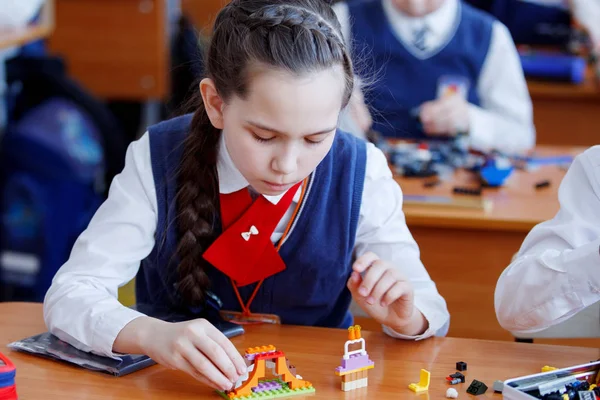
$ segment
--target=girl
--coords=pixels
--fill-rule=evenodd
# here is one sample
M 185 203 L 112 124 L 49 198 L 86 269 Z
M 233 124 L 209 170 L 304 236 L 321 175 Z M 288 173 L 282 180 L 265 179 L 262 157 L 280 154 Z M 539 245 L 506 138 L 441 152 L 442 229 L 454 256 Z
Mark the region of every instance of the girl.
M 600 300 L 600 146 L 594 146 L 577 157 L 562 181 L 559 191 L 560 210 L 554 218 L 535 226 L 526 238 L 520 250 L 513 261 L 501 275 L 497 284 L 495 295 L 495 305 L 497 317 L 501 325 L 511 332 L 521 335 L 546 329 L 568 319 L 578 312 Z
M 113 182 L 108 198 L 74 247 L 71 257 L 56 275 L 45 299 L 45 320 L 51 332 L 79 348 L 109 356 L 119 353 L 147 354 L 158 363 L 184 371 L 214 387 L 227 390 L 246 369 L 242 359 L 230 341 L 205 319 L 197 318 L 211 304 L 218 303 L 236 319 L 251 319 L 250 313 L 262 313 L 258 318 L 290 324 L 347 328 L 353 321 L 348 309 L 352 298 L 392 336 L 416 339 L 445 334 L 449 319 L 446 305 L 420 261 L 418 249 L 407 228 L 401 208 L 402 196 L 382 154 L 374 147 L 336 129 L 340 112 L 347 104 L 353 87 L 353 70 L 332 8 L 322 0 L 234 0 L 218 14 L 207 58 L 206 78 L 200 82 L 201 103 L 193 116 L 186 115 L 154 126 L 129 149 L 124 170 Z M 137 311 L 124 307 L 117 300 L 117 288 L 136 276 Z M 171 312 L 188 313 L 190 321 L 172 324 L 152 317 Z

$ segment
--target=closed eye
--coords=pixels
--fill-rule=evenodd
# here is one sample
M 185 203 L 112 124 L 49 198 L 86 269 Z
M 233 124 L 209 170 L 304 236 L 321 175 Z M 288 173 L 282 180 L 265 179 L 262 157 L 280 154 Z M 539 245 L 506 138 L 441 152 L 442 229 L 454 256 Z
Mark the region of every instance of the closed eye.
M 326 133 L 320 133 L 315 135 L 305 136 L 304 138 L 306 143 L 310 145 L 317 145 L 321 143 L 327 139 L 332 132 L 328 132 Z
M 266 142 L 272 141 L 277 136 L 264 137 L 266 136 L 259 135 L 253 132 L 251 132 L 253 138 L 259 142 L 265 143 Z

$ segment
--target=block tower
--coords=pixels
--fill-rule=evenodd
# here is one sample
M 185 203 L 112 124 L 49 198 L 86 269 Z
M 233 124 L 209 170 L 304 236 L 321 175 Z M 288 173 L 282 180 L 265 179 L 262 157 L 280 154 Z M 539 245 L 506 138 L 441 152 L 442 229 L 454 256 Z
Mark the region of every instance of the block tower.
M 296 374 L 296 368 L 289 361 L 283 352 L 278 350 L 272 345 L 247 348 L 244 357 L 248 367 L 248 372 L 237 381 L 233 390 L 227 392 L 217 391 L 224 399 L 237 399 L 241 400 L 256 399 L 263 400 L 314 393 L 315 389 L 309 381 L 304 380 L 301 376 Z M 270 369 L 274 379 L 266 379 L 266 372 Z
M 358 325 L 348 327 L 348 339 L 345 344 L 344 349 L 344 354 L 342 358 L 341 365 L 336 368 L 335 374 L 341 377 L 341 390 L 348 391 L 368 386 L 368 374 L 369 370 L 374 368 L 374 362 L 369 357 L 366 351 L 365 341 L 361 334 L 361 327 Z M 350 350 L 350 346 L 357 347 L 355 350 Z

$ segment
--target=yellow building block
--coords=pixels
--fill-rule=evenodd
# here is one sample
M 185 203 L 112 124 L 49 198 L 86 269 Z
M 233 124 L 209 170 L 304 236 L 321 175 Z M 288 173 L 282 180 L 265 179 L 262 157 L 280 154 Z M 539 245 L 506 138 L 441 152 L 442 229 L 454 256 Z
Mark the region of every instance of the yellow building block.
M 420 374 L 420 379 L 419 383 L 412 383 L 408 386 L 410 390 L 414 391 L 415 393 L 419 393 L 428 390 L 430 382 L 430 372 L 424 369 L 421 369 Z
M 119 287 L 118 294 L 118 298 L 119 302 L 125 306 L 130 307 L 136 304 L 135 293 L 135 279 L 134 279 L 128 283 L 120 288 Z

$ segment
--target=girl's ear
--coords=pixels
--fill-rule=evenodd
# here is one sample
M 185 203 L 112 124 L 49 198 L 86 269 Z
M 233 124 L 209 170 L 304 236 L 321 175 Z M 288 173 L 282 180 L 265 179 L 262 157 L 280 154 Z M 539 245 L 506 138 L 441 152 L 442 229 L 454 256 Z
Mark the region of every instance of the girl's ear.
M 208 116 L 213 126 L 217 129 L 224 129 L 223 114 L 223 105 L 225 104 L 217 92 L 214 82 L 209 78 L 204 78 L 200 84 L 200 90 L 206 110 Z

